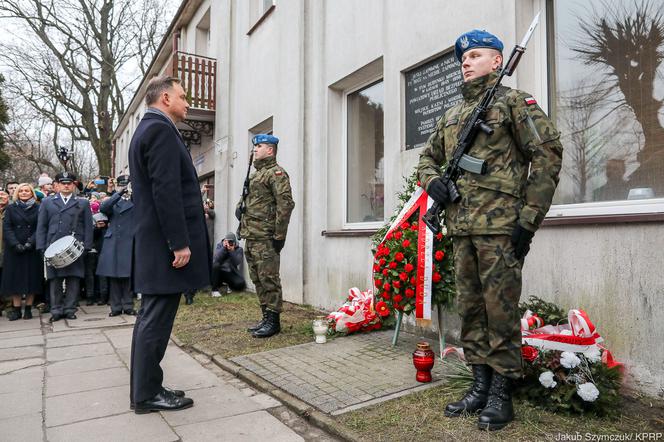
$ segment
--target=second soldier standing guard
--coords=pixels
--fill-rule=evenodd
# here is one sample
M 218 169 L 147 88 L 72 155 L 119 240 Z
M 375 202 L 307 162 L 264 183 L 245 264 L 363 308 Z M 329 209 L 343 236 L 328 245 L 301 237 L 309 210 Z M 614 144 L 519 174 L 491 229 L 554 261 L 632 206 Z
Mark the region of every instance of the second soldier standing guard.
M 277 148 L 279 139 L 273 135 L 259 134 L 252 139 L 255 172 L 249 177 L 249 192 L 244 201 L 245 211 L 241 211 L 242 201 L 238 205 L 236 215 L 240 223 L 240 235 L 245 241 L 245 253 L 252 282 L 254 283 L 262 312 L 262 320 L 248 329 L 255 338 L 264 338 L 272 336 L 280 332 L 280 314 L 282 310 L 282 291 L 280 277 L 280 252 L 284 246 L 289 222 L 294 203 L 288 174 L 276 161 Z
M 447 229 L 453 240 L 456 284 L 462 325 L 460 337 L 467 362 L 471 364 L 474 378 L 473 386 L 461 400 L 447 405 L 444 415 L 451 417 L 480 412 L 478 423 L 480 429 L 499 430 L 513 420 L 511 384 L 522 376 L 521 337 L 518 304 L 521 293 L 521 270 L 533 236 L 549 209 L 558 180 L 562 157 L 562 149 L 558 131 L 530 94 L 500 85 L 484 121 L 492 130 L 490 134 L 480 133 L 467 152 L 470 156 L 486 161 L 486 174 L 464 172 L 456 182 L 461 199 L 454 203 L 441 177 L 441 169 L 452 155 L 465 122 L 475 109 L 485 92 L 497 82 L 503 61 L 502 53 L 503 45 L 497 37 L 485 31 L 474 30 L 460 36 L 455 45 L 455 54 L 460 63 L 464 82 L 462 86 L 463 100 L 446 112 L 428 141 L 418 165 L 418 178 L 431 197 L 444 207 Z

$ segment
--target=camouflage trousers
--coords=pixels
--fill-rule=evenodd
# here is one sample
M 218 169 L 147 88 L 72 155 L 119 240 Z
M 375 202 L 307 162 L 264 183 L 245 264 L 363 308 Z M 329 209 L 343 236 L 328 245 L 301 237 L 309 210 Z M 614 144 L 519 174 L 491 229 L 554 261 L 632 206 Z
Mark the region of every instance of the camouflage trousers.
M 522 284 L 522 269 L 523 261 L 516 260 L 510 236 L 506 235 L 453 236 L 455 276 L 459 310 L 462 323 L 461 340 L 466 360 L 471 364 L 488 364 L 498 373 L 509 378 L 518 379 L 522 374 L 520 317 L 518 307 Z
M 250 277 L 255 286 L 257 295 L 261 306 L 278 313 L 282 312 L 282 291 L 280 277 L 280 255 L 276 253 L 271 240 L 251 240 L 247 239 L 245 245 L 245 254 L 248 264 Z

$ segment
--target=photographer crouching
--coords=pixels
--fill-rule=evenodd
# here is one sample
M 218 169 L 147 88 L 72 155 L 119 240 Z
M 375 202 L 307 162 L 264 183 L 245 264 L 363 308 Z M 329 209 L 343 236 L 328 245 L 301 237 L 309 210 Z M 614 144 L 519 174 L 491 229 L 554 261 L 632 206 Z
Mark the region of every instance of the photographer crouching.
M 229 232 L 221 242 L 217 244 L 214 252 L 212 272 L 212 297 L 220 297 L 219 287 L 223 284 L 227 284 L 230 290 L 237 291 L 242 291 L 246 286 L 243 270 L 244 253 L 243 248 L 239 245 L 235 233 Z

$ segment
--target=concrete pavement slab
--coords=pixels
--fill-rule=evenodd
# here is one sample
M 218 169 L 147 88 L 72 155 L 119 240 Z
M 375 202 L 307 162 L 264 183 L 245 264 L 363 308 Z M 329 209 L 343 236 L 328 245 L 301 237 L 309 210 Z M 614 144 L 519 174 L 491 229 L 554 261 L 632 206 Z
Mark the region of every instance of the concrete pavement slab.
M 0 317 L 0 332 L 17 331 L 27 330 L 32 329 L 41 329 L 41 323 L 39 318 L 34 318 L 30 320 L 22 320 L 10 321 L 5 318 L 7 317 Z
M 0 361 L 8 361 L 20 359 L 26 359 L 31 358 L 42 357 L 44 353 L 44 346 L 27 346 L 25 347 L 10 348 L 0 349 Z
M 130 347 L 133 333 L 133 328 L 122 328 L 120 329 L 114 329 L 108 330 L 104 332 L 105 336 L 109 339 L 113 346 L 117 348 Z
M 40 335 L 31 336 L 23 337 L 17 337 L 12 339 L 8 339 L 0 340 L 0 349 L 22 347 L 40 345 L 44 345 L 44 338 Z
M 0 362 L 0 375 L 4 375 L 15 371 L 24 369 L 28 367 L 40 366 L 45 363 L 45 359 L 41 358 L 29 358 L 27 359 L 15 360 Z
M 102 342 L 104 343 L 86 344 L 76 346 L 52 348 L 47 349 L 47 360 L 50 362 L 70 359 L 74 359 L 111 354 L 114 354 L 114 350 L 108 342 Z
M 164 372 L 164 382 L 174 388 L 185 390 L 191 390 L 221 385 L 221 381 L 218 377 L 195 361 L 191 356 L 175 346 L 169 346 L 161 365 Z
M 121 348 L 116 348 L 116 352 L 118 356 L 126 366 L 130 366 L 131 348 L 129 347 L 119 347 Z
M 42 426 L 42 413 L 41 412 L 20 416 L 0 420 L 0 437 L 4 440 L 9 441 L 32 442 L 41 442 L 44 440 Z
M 67 360 L 47 364 L 46 369 L 47 377 L 52 376 L 58 376 L 75 373 L 79 373 L 116 367 L 124 367 L 123 363 L 122 363 L 115 354 L 109 355 Z
M 236 389 L 228 386 L 223 386 L 187 391 L 186 394 L 194 400 L 194 407 L 177 412 L 163 413 L 164 419 L 172 426 L 184 425 L 199 422 L 207 421 L 224 417 L 256 411 L 262 408 L 258 402 L 252 400 Z
M 106 337 L 102 334 L 99 333 L 95 334 L 90 334 L 70 336 L 65 336 L 61 337 L 56 334 L 46 334 L 46 347 L 51 348 L 98 343 L 107 342 Z
M 42 335 L 41 329 L 33 328 L 30 329 L 14 331 L 4 331 L 0 330 L 0 340 L 11 339 L 23 337 Z
M 41 366 L 35 366 L 27 368 L 14 371 L 10 373 L 0 376 L 0 394 L 33 391 L 41 391 L 43 387 L 43 382 L 44 368 Z
M 102 335 L 102 329 L 86 329 L 78 330 L 64 329 L 66 330 L 58 331 L 52 330 L 52 332 L 47 334 L 47 337 L 51 336 L 54 338 L 60 338 L 73 336 L 96 335 Z
M 272 442 L 292 442 L 305 440 L 277 419 L 265 411 L 258 411 L 250 413 L 199 423 L 195 423 L 176 427 L 175 430 L 180 436 L 184 442 L 192 441 L 201 442 L 211 441 L 252 442 L 263 440 L 268 440 Z
M 180 440 L 178 435 L 174 433 L 158 414 L 138 415 L 132 412 L 51 428 L 47 428 L 46 433 L 49 442 L 128 442 L 132 441 L 155 442 L 168 442 Z
M 128 385 L 130 381 L 129 370 L 123 367 L 112 368 L 52 377 L 48 377 L 46 383 L 46 396 L 50 397 L 65 394 L 103 389 L 104 388 Z
M 124 413 L 129 411 L 129 385 L 114 387 L 51 397 L 45 399 L 45 408 L 46 426 L 50 427 L 72 423 L 102 417 Z
M 12 393 L 0 394 L 0 404 L 4 404 L 0 409 L 0 419 L 4 419 L 13 417 L 39 413 L 42 411 L 42 394 L 40 390 L 31 390 L 27 391 L 17 392 Z

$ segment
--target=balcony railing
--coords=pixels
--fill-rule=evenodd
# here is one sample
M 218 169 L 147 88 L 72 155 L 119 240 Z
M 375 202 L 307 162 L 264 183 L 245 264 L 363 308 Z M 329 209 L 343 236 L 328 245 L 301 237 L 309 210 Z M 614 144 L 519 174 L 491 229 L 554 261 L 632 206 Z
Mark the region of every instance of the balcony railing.
M 214 111 L 216 104 L 216 79 L 217 61 L 215 59 L 179 51 L 173 54 L 172 65 L 172 69 L 173 75 L 180 79 L 187 95 L 191 108 Z

